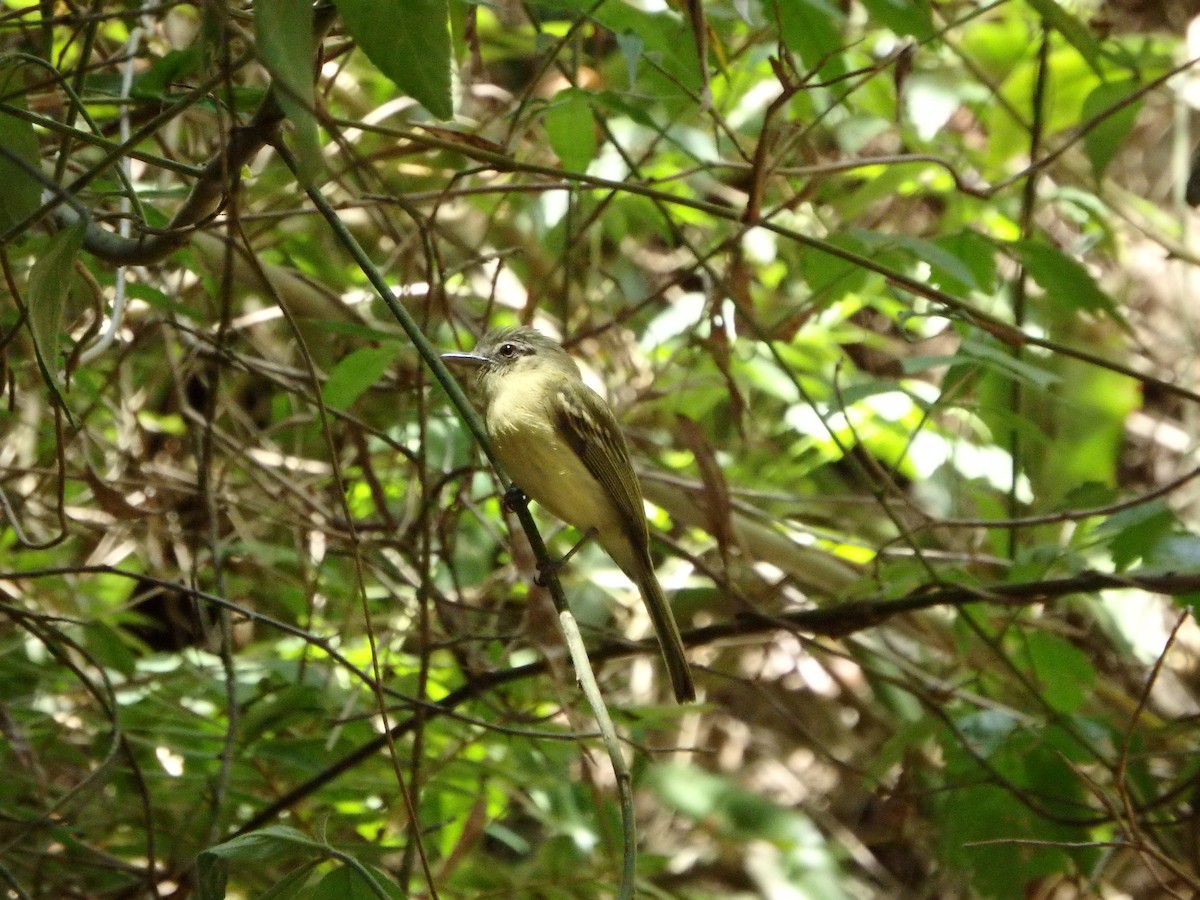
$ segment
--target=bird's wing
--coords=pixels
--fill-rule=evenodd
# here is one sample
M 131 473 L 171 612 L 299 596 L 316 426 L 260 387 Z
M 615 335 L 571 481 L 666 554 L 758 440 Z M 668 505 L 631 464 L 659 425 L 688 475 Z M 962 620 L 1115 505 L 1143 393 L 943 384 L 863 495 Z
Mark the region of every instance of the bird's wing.
M 618 511 L 630 541 L 639 553 L 648 550 L 648 533 L 640 489 L 631 464 L 625 440 L 613 413 L 604 401 L 586 385 L 579 383 L 558 389 L 555 406 L 556 425 L 568 444 L 580 459 L 588 471 L 600 484 Z

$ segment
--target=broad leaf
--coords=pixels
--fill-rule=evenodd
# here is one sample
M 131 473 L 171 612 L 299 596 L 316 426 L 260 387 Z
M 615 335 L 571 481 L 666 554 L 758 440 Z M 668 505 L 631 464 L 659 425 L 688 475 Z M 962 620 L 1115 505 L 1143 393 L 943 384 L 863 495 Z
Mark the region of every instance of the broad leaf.
M 817 300 L 823 302 L 835 300 L 846 294 L 860 290 L 866 282 L 868 271 L 861 266 L 853 262 L 814 248 L 805 248 L 801 261 L 801 272 Z M 850 252 L 861 255 L 865 254 L 866 249 L 860 240 L 848 234 L 833 234 L 826 239 L 828 243 Z
M 1185 572 L 1192 573 L 1200 571 L 1200 535 L 1189 533 L 1175 533 L 1168 536 L 1154 547 L 1148 560 L 1148 565 L 1159 571 L 1171 573 Z
M 1115 320 L 1122 321 L 1113 301 L 1099 286 L 1095 280 L 1082 264 L 1051 245 L 1038 240 L 1020 240 L 1012 245 L 1025 270 L 1044 291 L 1052 314 L 1056 308 L 1081 311 L 1105 313 Z
M 1096 680 L 1096 672 L 1087 656 L 1074 645 L 1055 635 L 1044 631 L 1037 631 L 1025 636 L 1025 648 L 1034 677 L 1041 690 L 1041 695 L 1052 708 L 1059 712 L 1069 714 L 1076 712 L 1083 704 Z
M 453 115 L 451 96 L 451 46 L 448 25 L 448 9 L 446 0 L 337 0 L 337 6 L 347 29 L 372 63 L 401 89 L 419 102 L 436 117 L 446 120 Z
M 841 70 L 840 60 L 835 61 L 843 46 L 841 27 L 845 19 L 842 12 L 826 0 L 769 0 L 764 7 L 764 12 L 772 22 L 778 25 L 781 38 L 788 49 L 797 54 L 808 68 L 813 70 L 824 69 L 831 63 L 830 70 Z
M 327 854 L 328 848 L 293 827 L 275 825 L 239 836 L 204 850 L 200 855 L 238 861 L 259 861 L 291 858 L 301 851 L 317 851 L 322 855 Z
M 972 272 L 970 280 L 956 278 L 953 270 L 931 265 L 930 280 L 944 289 L 953 292 L 963 292 L 972 287 L 986 293 L 994 291 L 997 271 L 996 256 L 996 246 L 992 241 L 975 231 L 967 229 L 959 232 L 938 237 L 933 242 L 955 258 Z
M 300 867 L 290 872 L 265 891 L 257 895 L 258 900 L 292 900 L 299 897 L 308 896 L 307 885 L 312 875 L 313 869 L 318 864 L 314 862 Z
M 595 157 L 597 149 L 595 126 L 587 93 L 576 89 L 567 89 L 556 95 L 545 113 L 544 122 L 551 147 L 566 170 L 583 172 Z
M 1095 536 L 1108 542 L 1114 566 L 1119 571 L 1125 570 L 1137 560 L 1149 557 L 1154 550 L 1174 528 L 1177 522 L 1175 514 L 1160 499 L 1114 513 L 1097 527 Z
M 1102 178 L 1109 164 L 1119 151 L 1131 131 L 1142 105 L 1141 99 L 1122 107 L 1107 117 L 1084 136 L 1084 145 L 1096 178 Z M 1085 119 L 1090 119 L 1121 103 L 1139 86 L 1136 79 L 1128 79 L 1123 81 L 1103 83 L 1092 90 L 1084 101 L 1082 113 Z
M 291 859 L 299 855 L 310 859 L 327 857 L 329 851 L 326 846 L 311 839 L 296 829 L 285 826 L 271 826 L 243 835 L 204 850 L 197 856 L 197 895 L 200 900 L 224 900 L 230 861 L 247 862 L 265 862 Z
M 925 41 L 932 37 L 934 32 L 930 8 L 928 0 L 862 0 L 862 4 L 867 10 L 870 16 L 898 35 L 909 35 Z
M 341 866 L 325 875 L 313 889 L 311 896 L 312 900 L 404 900 L 405 895 L 397 885 L 379 871 L 369 867 L 359 869 L 349 866 Z
M 1085 24 L 1062 8 L 1055 0 L 1027 0 L 1030 6 L 1039 13 L 1048 25 L 1059 32 L 1080 54 L 1095 69 L 1100 51 L 1099 45 L 1094 36 Z
M 361 348 L 350 353 L 334 366 L 322 390 L 322 397 L 326 405 L 337 410 L 345 409 L 381 377 L 399 352 L 399 345 L 393 344 L 377 348 Z
M 40 171 L 38 143 L 31 123 L 0 111 L 0 181 L 5 187 L 0 193 L 0 230 L 6 230 L 26 220 L 40 207 L 41 185 L 29 170 Z M 14 105 L 23 105 L 20 100 L 9 100 Z
M 25 298 L 28 308 L 30 328 L 40 369 L 47 384 L 65 410 L 66 406 L 61 394 L 58 352 L 63 311 L 74 277 L 74 266 L 84 235 L 85 223 L 81 221 L 54 235 L 30 270 Z
M 321 170 L 322 159 L 314 113 L 315 97 L 313 73 L 315 50 L 312 5 L 306 0 L 258 0 L 254 6 L 254 21 L 259 59 L 271 74 L 276 97 L 285 114 L 295 127 L 300 174 L 304 181 L 311 182 Z

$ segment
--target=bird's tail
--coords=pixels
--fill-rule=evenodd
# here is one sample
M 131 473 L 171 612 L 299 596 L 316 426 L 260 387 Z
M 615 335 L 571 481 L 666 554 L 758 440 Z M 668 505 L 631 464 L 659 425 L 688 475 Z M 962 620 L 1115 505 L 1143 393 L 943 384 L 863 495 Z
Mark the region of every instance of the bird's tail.
M 685 656 L 684 646 L 670 606 L 654 573 L 653 569 L 647 560 L 636 580 L 651 618 L 652 622 L 669 675 L 677 702 L 681 703 L 693 701 L 697 698 L 689 665 Z

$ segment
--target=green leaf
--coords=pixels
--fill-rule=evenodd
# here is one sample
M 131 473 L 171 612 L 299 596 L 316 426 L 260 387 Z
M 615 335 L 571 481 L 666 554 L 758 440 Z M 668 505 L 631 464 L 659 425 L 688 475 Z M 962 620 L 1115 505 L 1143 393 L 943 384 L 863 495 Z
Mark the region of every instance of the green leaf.
M 1067 714 L 1075 713 L 1083 704 L 1089 691 L 1096 681 L 1096 673 L 1087 656 L 1072 644 L 1057 636 L 1047 632 L 1037 631 L 1025 636 L 1026 648 L 1034 677 L 1041 688 L 1043 698 L 1056 711 Z
M 1109 485 L 1095 481 L 1088 481 L 1071 488 L 1055 506 L 1056 510 L 1064 511 L 1068 510 L 1076 511 L 1107 506 L 1115 502 L 1118 498 L 1118 492 Z
M 149 98 L 158 99 L 167 94 L 171 86 L 195 74 L 201 70 L 206 61 L 206 56 L 203 42 L 197 41 L 188 47 L 180 50 L 171 50 L 158 59 L 147 69 L 135 77 L 130 89 L 130 96 L 145 99 Z
M 136 658 L 129 648 L 127 641 L 119 630 L 102 621 L 94 621 L 84 626 L 85 643 L 92 657 L 107 668 L 120 672 L 124 675 L 132 677 L 136 669 Z
M 295 898 L 309 895 L 304 890 L 317 863 L 313 862 L 300 867 L 290 872 L 269 888 L 256 895 L 258 900 L 291 900 Z
M 215 856 L 209 856 L 203 851 L 197 858 L 196 871 L 196 892 L 198 900 L 225 900 L 229 866 L 226 860 Z
M 315 95 L 313 72 L 316 47 L 314 38 L 312 4 L 306 0 L 259 0 L 254 5 L 254 22 L 259 59 L 271 75 L 276 98 L 284 112 L 295 128 L 300 178 L 309 184 L 321 173 L 323 162 L 314 113 Z
M 1141 99 L 1122 107 L 1106 118 L 1084 136 L 1084 145 L 1097 180 L 1101 179 L 1110 163 L 1122 146 L 1132 129 L 1142 105 Z M 1122 81 L 1102 83 L 1092 90 L 1084 100 L 1082 111 L 1083 119 L 1089 120 L 1122 102 L 1139 86 L 1136 79 L 1131 78 Z
M 1027 0 L 1030 6 L 1039 13 L 1045 22 L 1060 33 L 1095 70 L 1097 61 L 1100 51 L 1098 42 L 1085 24 L 1062 8 L 1055 0 Z
M 1004 374 L 1030 386 L 1043 390 L 1062 380 L 1058 375 L 1043 368 L 1031 359 L 1017 359 L 1006 349 L 1001 347 L 990 339 L 978 339 L 969 335 L 960 346 L 958 355 L 960 359 L 967 359 L 982 364 L 988 369 Z
M 1188 533 L 1176 533 L 1168 536 L 1157 544 L 1149 555 L 1148 564 L 1156 570 L 1164 572 L 1200 572 L 1200 535 Z
M 932 281 L 944 289 L 953 292 L 963 292 L 973 283 L 981 292 L 990 293 L 995 289 L 997 267 L 996 260 L 996 246 L 992 241 L 976 231 L 967 229 L 962 231 L 935 238 L 934 243 L 953 256 L 971 271 L 972 277 L 971 281 L 961 281 L 955 278 L 951 271 L 934 267 L 930 276 Z
M 340 410 L 347 408 L 367 389 L 376 383 L 399 353 L 400 344 L 392 344 L 376 348 L 361 348 L 350 353 L 334 366 L 322 390 L 323 401 L 329 407 Z
M 336 4 L 347 30 L 373 64 L 402 90 L 422 104 L 435 117 L 448 120 L 453 114 L 451 95 L 451 46 L 449 33 L 447 0 L 337 0 Z
M 602 91 L 590 94 L 591 99 L 607 109 L 630 118 L 635 123 L 660 134 L 666 134 L 663 128 L 659 125 L 642 105 L 630 102 L 619 94 L 612 91 Z
M 326 846 L 311 839 L 298 830 L 285 826 L 271 826 L 240 836 L 202 851 L 197 858 L 197 897 L 201 900 L 223 900 L 228 879 L 229 861 L 258 862 L 290 859 L 302 853 L 310 858 L 324 858 L 330 852 Z
M 311 895 L 312 900 L 378 900 L 382 898 L 404 900 L 405 896 L 397 885 L 377 870 L 367 867 L 360 870 L 349 866 L 342 866 L 330 872 L 318 882 Z M 373 884 L 367 880 L 368 876 L 373 879 Z
M 1174 598 L 1174 602 L 1181 607 L 1190 609 L 1194 619 L 1200 619 L 1200 592 L 1180 595 Z
M 30 327 L 38 363 L 44 379 L 64 410 L 66 405 L 61 392 L 58 352 L 62 315 L 74 278 L 74 266 L 84 235 L 85 223 L 80 221 L 54 235 L 30 270 L 26 293 Z
M 978 290 L 981 286 L 976 280 L 974 271 L 958 257 L 937 243 L 913 236 L 905 235 L 889 235 L 895 245 L 906 250 L 918 259 L 927 263 L 930 267 L 931 279 L 943 282 L 955 283 L 971 290 Z
M 931 14 L 928 0 L 862 0 L 862 4 L 867 10 L 870 16 L 898 35 L 911 35 L 923 41 L 933 37 L 934 32 Z
M 1081 817 L 1087 808 L 1080 789 L 1080 781 L 1069 763 L 1074 747 L 1058 728 L 1025 728 L 1013 718 L 997 711 L 987 711 L 960 718 L 956 723 L 971 750 L 949 729 L 942 739 L 946 785 L 934 801 L 937 834 L 943 860 L 970 873 L 974 890 L 966 893 L 983 898 L 1024 897 L 1026 887 L 1040 878 L 1071 870 L 1072 864 L 1083 866 L 1095 849 L 1062 850 L 1052 844 L 1082 843 L 1092 838 L 1088 827 L 1063 822 Z M 1039 798 L 1035 810 L 1010 785 Z
M 848 293 L 859 291 L 866 282 L 868 272 L 858 264 L 814 248 L 805 248 L 801 260 L 800 270 L 814 295 L 821 301 L 833 301 Z M 826 239 L 829 244 L 859 255 L 865 255 L 865 248 L 860 240 L 846 234 L 833 234 Z
M 788 49 L 797 54 L 808 68 L 826 70 L 826 63 L 834 63 L 827 68 L 830 73 L 841 68 L 840 59 L 835 60 L 843 47 L 841 28 L 845 18 L 842 12 L 825 0 L 767 0 L 764 10 L 770 22 L 778 24 L 783 42 Z
M 292 858 L 297 855 L 297 850 L 316 851 L 322 856 L 329 854 L 326 845 L 314 840 L 298 830 L 287 826 L 275 825 L 242 835 L 204 850 L 200 855 L 236 861 L 262 861 Z
M 27 171 L 26 166 L 35 171 L 41 170 L 38 143 L 32 124 L 0 111 L 0 181 L 5 187 L 0 193 L 0 230 L 6 230 L 28 219 L 40 206 L 41 184 Z M 6 102 L 23 107 L 22 99 L 15 98 Z M 5 88 L 11 82 L 11 78 L 5 80 Z
M 1110 516 L 1096 528 L 1095 534 L 1098 539 L 1107 540 L 1115 568 L 1122 572 L 1139 559 L 1147 558 L 1158 544 L 1175 528 L 1177 521 L 1175 514 L 1159 499 L 1151 502 L 1120 511 Z
M 1056 306 L 1071 310 L 1105 313 L 1120 322 L 1120 316 L 1112 300 L 1100 287 L 1083 265 L 1049 244 L 1035 240 L 1020 240 L 1011 244 L 1026 271 L 1044 291 L 1053 311 Z
M 596 156 L 597 146 L 594 121 L 587 92 L 572 88 L 558 93 L 545 113 L 544 122 L 551 147 L 566 170 L 583 172 Z
M 683 18 L 673 10 L 648 12 L 631 3 L 617 1 L 598 3 L 593 0 L 547 0 L 537 5 L 584 16 L 611 32 L 624 60 L 631 87 L 636 89 L 636 101 L 643 104 L 653 99 L 680 110 L 694 108 L 694 94 L 701 86 L 700 69 L 694 44 Z M 640 65 L 643 60 L 651 64 Z

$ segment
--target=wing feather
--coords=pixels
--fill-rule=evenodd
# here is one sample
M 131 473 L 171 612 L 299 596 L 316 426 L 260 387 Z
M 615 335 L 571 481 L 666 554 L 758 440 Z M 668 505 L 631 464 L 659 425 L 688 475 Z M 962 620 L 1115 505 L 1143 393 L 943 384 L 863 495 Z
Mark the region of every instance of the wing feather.
M 640 488 L 632 467 L 625 439 L 613 414 L 605 402 L 587 386 L 580 383 L 559 388 L 555 408 L 558 429 L 589 472 L 600 484 L 618 511 L 627 536 L 638 555 L 648 553 L 648 533 Z

